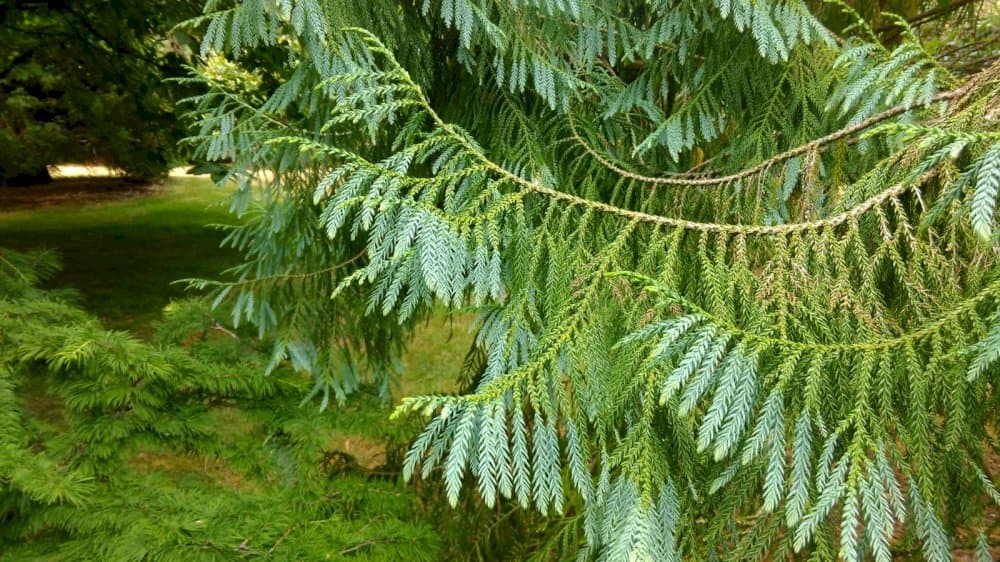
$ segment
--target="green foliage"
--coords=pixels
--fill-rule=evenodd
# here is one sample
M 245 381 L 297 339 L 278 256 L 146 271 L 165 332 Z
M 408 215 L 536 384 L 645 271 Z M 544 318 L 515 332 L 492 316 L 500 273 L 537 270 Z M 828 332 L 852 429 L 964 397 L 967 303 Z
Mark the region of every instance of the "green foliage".
M 74 162 L 98 162 L 140 179 L 162 175 L 176 153 L 174 146 L 182 132 L 171 109 L 179 91 L 163 84 L 164 77 L 177 74 L 193 39 L 185 34 L 167 34 L 173 24 L 198 12 L 195 2 L 86 2 L 54 3 L 17 0 L 6 3 L 0 18 L 0 112 L 4 116 L 0 123 L 0 185 L 28 181 L 47 165 Z
M 423 511 L 416 495 L 396 484 L 391 467 L 383 474 L 363 469 L 332 447 L 331 435 L 357 429 L 351 414 L 322 414 L 315 409 L 296 407 L 309 384 L 285 369 L 265 377 L 263 355 L 252 338 L 223 329 L 204 302 L 185 301 L 172 304 L 153 344 L 142 342 L 125 333 L 105 330 L 89 315 L 33 284 L 52 272 L 56 265 L 50 254 L 26 254 L 3 250 L 0 254 L 0 495 L 0 560 L 146 560 L 317 559 L 337 556 L 378 560 L 439 560 L 444 542 Z M 383 429 L 369 422 L 364 434 L 375 443 L 400 441 L 413 430 L 405 424 Z M 384 409 L 366 415 L 384 418 Z
M 191 101 L 201 121 L 195 139 L 207 160 L 233 158 L 230 176 L 242 185 L 233 209 L 258 207 L 259 218 L 231 234 L 249 260 L 220 294 L 238 294 L 235 314 L 282 341 L 275 355 L 312 374 L 318 392 L 347 393 L 355 382 L 349 352 L 363 350 L 383 363 L 414 320 L 434 306 L 480 310 L 470 393 L 405 398 L 396 416 L 419 412 L 430 420 L 404 459 L 404 474 L 424 480 L 437 471 L 452 506 L 474 487 L 486 506 L 513 504 L 562 519 L 560 555 L 613 560 L 836 558 L 890 560 L 896 550 L 920 550 L 928 560 L 947 560 L 956 536 L 980 534 L 993 500 L 987 461 L 994 453 L 998 281 L 995 224 L 1000 66 L 958 84 L 908 30 L 893 50 L 875 43 L 875 32 L 840 43 L 798 2 L 538 2 L 498 5 L 458 1 L 424 4 L 421 17 L 380 39 L 380 25 L 334 3 L 290 2 L 275 6 L 247 2 L 210 18 L 207 48 L 235 54 L 236 20 L 271 22 L 237 44 L 266 44 L 279 30 L 289 35 L 288 58 L 300 62 L 268 99 L 258 102 L 217 86 Z M 426 54 L 400 39 L 408 33 L 451 47 L 428 72 Z
M 919 39 L 900 17 L 896 23 L 905 30 L 904 40 L 890 52 L 879 44 L 858 40 L 850 42 L 839 56 L 834 65 L 847 67 L 848 75 L 843 86 L 828 102 L 828 108 L 838 107 L 841 113 L 855 112 L 850 122 L 855 123 L 871 116 L 878 107 L 885 105 L 901 105 L 907 108 L 930 103 L 934 93 L 947 86 L 954 86 L 954 78 L 924 48 Z M 875 34 L 865 23 L 860 21 L 870 35 Z M 893 84 L 887 89 L 886 84 Z

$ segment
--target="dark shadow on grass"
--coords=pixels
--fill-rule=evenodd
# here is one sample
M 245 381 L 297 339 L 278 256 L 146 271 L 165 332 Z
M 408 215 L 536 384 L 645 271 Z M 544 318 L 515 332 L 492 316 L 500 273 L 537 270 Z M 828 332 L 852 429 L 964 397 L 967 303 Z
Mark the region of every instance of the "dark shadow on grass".
M 104 319 L 109 327 L 138 330 L 141 334 L 169 301 L 189 295 L 184 286 L 171 283 L 178 279 L 197 277 L 218 278 L 223 270 L 238 262 L 237 253 L 218 247 L 225 233 L 205 225 L 230 222 L 230 216 L 216 204 L 227 195 L 203 179 L 169 179 L 164 186 L 138 186 L 136 191 L 108 191 L 116 195 L 102 199 L 66 198 L 63 205 L 46 204 L 23 207 L 16 210 L 0 209 L 0 246 L 21 250 L 47 248 L 57 250 L 63 263 L 63 270 L 47 284 L 51 288 L 75 288 L 82 294 L 84 308 Z
M 71 203 L 90 203 L 104 201 L 118 200 L 123 198 L 154 194 L 163 189 L 163 184 L 137 181 L 122 177 L 69 177 L 56 179 L 49 183 L 39 185 L 14 187 L 10 186 L 0 187 L 0 211 L 16 209 L 29 209 Z

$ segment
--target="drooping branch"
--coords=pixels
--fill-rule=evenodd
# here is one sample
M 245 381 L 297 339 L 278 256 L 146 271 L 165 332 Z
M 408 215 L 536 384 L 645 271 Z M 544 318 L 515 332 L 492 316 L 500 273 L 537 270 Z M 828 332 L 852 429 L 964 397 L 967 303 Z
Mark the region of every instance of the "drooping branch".
M 626 178 L 647 183 L 678 186 L 697 187 L 715 186 L 734 183 L 754 176 L 765 171 L 776 164 L 827 146 L 842 139 L 855 135 L 877 124 L 900 115 L 913 109 L 914 105 L 902 104 L 881 112 L 855 124 L 840 129 L 822 137 L 780 153 L 758 164 L 735 173 L 723 176 L 699 178 L 683 178 L 668 176 L 646 176 L 626 170 L 616 165 L 594 148 L 578 133 L 572 118 L 569 119 L 573 140 L 597 161 L 607 168 Z M 964 88 L 935 94 L 925 105 L 952 100 L 965 91 Z

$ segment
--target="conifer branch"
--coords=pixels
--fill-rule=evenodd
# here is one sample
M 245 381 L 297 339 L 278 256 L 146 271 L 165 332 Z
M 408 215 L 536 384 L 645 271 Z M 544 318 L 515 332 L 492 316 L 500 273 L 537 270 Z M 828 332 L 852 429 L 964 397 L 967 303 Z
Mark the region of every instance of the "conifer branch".
M 912 104 L 902 104 L 871 116 L 858 123 L 844 127 L 829 134 L 775 155 L 760 163 L 735 173 L 717 177 L 683 178 L 664 176 L 657 177 L 641 175 L 621 168 L 599 152 L 580 136 L 574 125 L 574 120 L 571 116 L 567 121 L 572 133 L 571 138 L 575 141 L 596 161 L 620 176 L 646 183 L 691 187 L 725 185 L 731 185 L 767 171 L 775 165 L 795 157 L 816 151 L 828 145 L 859 133 L 877 124 L 905 113 L 915 108 Z M 962 93 L 961 88 L 951 91 L 935 94 L 925 105 L 952 100 Z

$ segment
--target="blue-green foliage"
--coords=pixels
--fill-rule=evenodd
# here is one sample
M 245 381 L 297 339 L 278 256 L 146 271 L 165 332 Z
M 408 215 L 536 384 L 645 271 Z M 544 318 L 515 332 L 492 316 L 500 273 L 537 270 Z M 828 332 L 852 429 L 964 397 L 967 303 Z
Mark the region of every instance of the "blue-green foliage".
M 992 452 L 998 285 L 995 250 L 997 66 L 950 92 L 953 83 L 910 33 L 891 51 L 865 38 L 836 43 L 799 2 L 475 2 L 445 0 L 423 4 L 411 32 L 431 40 L 427 50 L 406 45 L 401 28 L 387 32 L 330 2 L 323 34 L 306 30 L 283 12 L 263 8 L 288 38 L 288 57 L 301 62 L 268 100 L 256 103 L 215 87 L 193 101 L 202 120 L 198 138 L 206 154 L 233 158 L 232 174 L 250 194 L 250 179 L 258 179 L 264 212 L 306 229 L 275 245 L 272 233 L 244 245 L 252 261 L 234 288 L 279 312 L 307 306 L 341 306 L 342 316 L 310 314 L 307 326 L 255 320 L 282 339 L 293 333 L 323 350 L 327 333 L 356 318 L 391 332 L 353 347 L 381 357 L 376 341 L 397 341 L 411 321 L 434 306 L 479 308 L 477 381 L 467 394 L 407 397 L 396 414 L 422 413 L 429 421 L 404 460 L 405 476 L 424 479 L 438 471 L 452 506 L 474 487 L 487 506 L 510 502 L 562 521 L 560 554 L 611 560 L 832 558 L 890 560 L 897 548 L 920 550 L 930 561 L 947 559 L 955 536 L 978 533 L 992 500 L 985 460 Z M 271 281 L 324 272 L 337 270 L 318 291 L 261 297 Z M 268 264 L 298 243 L 332 255 Z M 322 381 L 326 371 L 304 368 Z

